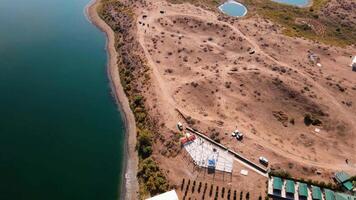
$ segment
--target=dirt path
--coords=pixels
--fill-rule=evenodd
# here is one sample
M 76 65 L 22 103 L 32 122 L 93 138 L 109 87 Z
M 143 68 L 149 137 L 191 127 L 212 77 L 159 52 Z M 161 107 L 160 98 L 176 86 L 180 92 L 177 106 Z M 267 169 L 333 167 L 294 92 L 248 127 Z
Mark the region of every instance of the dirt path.
M 149 16 L 146 23 L 150 24 L 154 24 L 155 20 L 163 16 L 166 17 L 177 17 L 175 16 L 194 18 L 204 21 L 207 21 L 228 26 L 233 32 L 235 32 L 244 39 L 252 46 L 255 51 L 274 63 L 281 66 L 293 68 L 288 64 L 280 61 L 274 58 L 270 55 L 261 49 L 254 39 L 250 38 L 243 33 L 236 27 L 228 23 L 217 20 L 216 16 L 212 14 L 209 16 L 204 16 L 204 18 L 198 14 L 186 13 L 171 9 L 162 15 L 158 11 L 158 7 L 152 9 L 156 12 L 150 12 Z M 140 43 L 143 49 L 144 49 L 145 55 L 152 70 L 154 78 L 157 82 L 160 94 L 163 95 L 160 97 L 169 103 L 170 107 L 177 107 L 176 103 L 172 96 L 172 93 L 166 85 L 160 73 L 158 72 L 156 64 L 145 45 L 145 29 L 139 24 L 137 24 L 138 28 L 137 27 L 138 32 L 137 35 Z M 349 170 L 353 170 L 353 166 L 348 165 L 344 164 L 336 164 L 316 162 L 311 160 L 307 160 L 300 157 L 300 155 L 296 155 L 292 153 L 287 152 L 279 148 L 271 148 L 272 151 L 289 158 L 295 161 L 316 167 L 335 170 L 335 169 L 340 170 L 340 169 Z M 327 98 L 331 105 L 336 108 L 345 116 L 349 116 L 349 114 L 341 104 L 337 100 L 334 96 L 330 94 L 327 90 L 318 83 L 314 81 L 301 70 L 295 69 L 305 80 L 312 82 L 317 90 L 321 91 L 324 98 Z M 268 142 L 254 135 L 251 135 L 251 138 L 261 145 L 265 146 L 270 146 Z M 356 125 L 351 119 L 351 117 L 344 117 L 350 124 Z M 166 30 L 160 29 L 160 27 L 155 27 L 157 33 L 162 32 L 167 32 Z M 287 79 L 289 77 L 284 77 Z

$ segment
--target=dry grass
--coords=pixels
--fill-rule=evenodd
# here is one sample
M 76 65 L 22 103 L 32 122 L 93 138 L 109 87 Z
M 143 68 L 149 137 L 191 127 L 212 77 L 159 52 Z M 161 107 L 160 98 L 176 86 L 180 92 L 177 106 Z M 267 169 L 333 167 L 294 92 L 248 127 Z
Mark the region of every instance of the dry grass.
M 332 45 L 341 46 L 345 46 L 353 44 L 356 40 L 356 27 L 352 26 L 343 26 L 337 21 L 331 18 L 321 17 L 321 9 L 331 0 L 314 0 L 311 7 L 302 8 L 280 4 L 267 0 L 244 0 L 241 2 L 245 3 L 249 11 L 248 16 L 258 14 L 263 16 L 270 20 L 283 26 L 284 28 L 283 33 L 292 37 L 302 37 Z M 217 11 L 217 6 L 224 1 L 218 0 L 169 0 L 169 2 L 178 3 L 188 2 L 195 5 L 204 6 Z M 297 22 L 297 18 L 302 18 L 316 21 L 325 27 L 325 31 L 323 35 L 321 35 L 306 24 L 301 24 Z

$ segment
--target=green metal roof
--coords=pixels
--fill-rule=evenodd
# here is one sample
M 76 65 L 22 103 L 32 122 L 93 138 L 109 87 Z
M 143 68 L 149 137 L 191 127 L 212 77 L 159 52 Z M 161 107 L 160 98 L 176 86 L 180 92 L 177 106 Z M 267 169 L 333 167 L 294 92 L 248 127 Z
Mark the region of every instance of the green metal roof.
M 342 183 L 350 179 L 350 174 L 349 176 L 346 172 L 342 171 L 343 172 L 337 172 L 335 175 L 336 180 L 340 183 Z
M 303 183 L 299 183 L 299 189 L 298 190 L 299 196 L 302 196 L 307 197 L 308 195 L 307 184 Z
M 314 199 L 321 200 L 322 198 L 322 194 L 320 188 L 316 186 L 312 186 L 312 199 Z
M 352 200 L 351 196 L 347 195 L 348 194 L 339 193 L 335 193 L 335 200 Z
M 325 200 L 335 200 L 335 196 L 333 191 L 328 189 L 324 189 L 325 195 Z
M 352 185 L 351 181 L 346 181 L 348 182 L 344 182 L 343 185 L 347 190 L 351 191 L 353 188 L 353 183 Z
M 287 193 L 291 193 L 294 194 L 295 192 L 295 185 L 294 181 L 290 180 L 287 180 L 286 183 L 286 191 Z
M 273 189 L 280 190 L 282 190 L 282 187 L 283 183 L 281 178 L 279 177 L 273 177 Z

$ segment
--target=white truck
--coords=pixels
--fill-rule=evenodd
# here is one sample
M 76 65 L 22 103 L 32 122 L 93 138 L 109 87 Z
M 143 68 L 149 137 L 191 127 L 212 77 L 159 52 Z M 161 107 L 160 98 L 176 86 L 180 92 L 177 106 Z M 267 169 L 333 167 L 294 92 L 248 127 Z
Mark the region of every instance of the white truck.
M 259 158 L 260 163 L 266 166 L 268 166 L 269 162 L 268 159 L 262 156 L 260 157 Z
M 183 130 L 183 124 L 180 122 L 178 122 L 177 125 L 178 130 L 181 131 Z

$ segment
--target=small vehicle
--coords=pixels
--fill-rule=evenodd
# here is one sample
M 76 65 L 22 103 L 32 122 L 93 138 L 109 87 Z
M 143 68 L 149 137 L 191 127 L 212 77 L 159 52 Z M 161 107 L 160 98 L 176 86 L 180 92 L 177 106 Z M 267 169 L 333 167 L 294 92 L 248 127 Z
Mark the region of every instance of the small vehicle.
M 260 157 L 259 158 L 260 163 L 266 166 L 270 163 L 269 162 L 268 159 L 262 156 Z
M 240 132 L 237 134 L 236 135 L 237 140 L 242 140 L 243 138 L 243 134 Z
M 232 132 L 232 136 L 237 138 L 237 140 L 242 140 L 243 139 L 243 135 L 240 131 L 236 129 L 236 130 Z
M 183 124 L 180 122 L 178 122 L 177 125 L 178 130 L 181 131 L 183 130 Z

